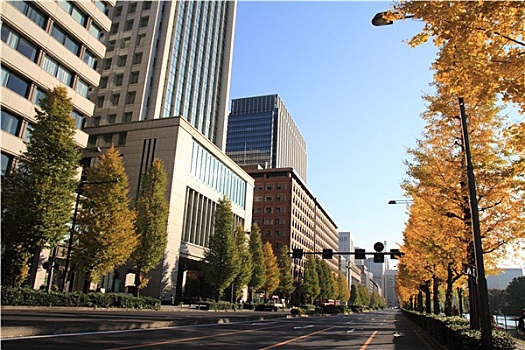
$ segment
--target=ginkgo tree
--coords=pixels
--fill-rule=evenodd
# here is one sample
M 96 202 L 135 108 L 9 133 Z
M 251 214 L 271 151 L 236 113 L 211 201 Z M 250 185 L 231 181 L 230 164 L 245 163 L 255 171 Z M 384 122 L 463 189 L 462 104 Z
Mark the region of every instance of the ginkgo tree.
M 455 1 L 451 2 L 435 1 L 411 1 L 395 2 L 387 18 L 395 20 L 408 18 L 424 21 L 424 28 L 409 41 L 410 46 L 416 46 L 431 40 L 440 51 L 433 65 L 435 72 L 434 80 L 447 86 L 451 94 L 464 97 L 473 104 L 486 99 L 500 96 L 504 102 L 515 102 L 525 113 L 525 49 L 525 3 L 521 1 Z

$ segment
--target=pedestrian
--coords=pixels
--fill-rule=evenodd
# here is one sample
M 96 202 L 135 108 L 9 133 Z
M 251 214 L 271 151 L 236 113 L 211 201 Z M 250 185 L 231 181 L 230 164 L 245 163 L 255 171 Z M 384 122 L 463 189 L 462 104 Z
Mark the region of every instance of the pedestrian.
M 525 309 L 523 309 L 520 317 L 518 321 L 518 330 L 522 332 L 525 336 Z

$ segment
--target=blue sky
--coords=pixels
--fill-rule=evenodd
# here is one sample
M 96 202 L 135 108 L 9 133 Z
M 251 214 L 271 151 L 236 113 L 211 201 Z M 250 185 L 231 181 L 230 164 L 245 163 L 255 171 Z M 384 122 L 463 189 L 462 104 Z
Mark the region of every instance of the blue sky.
M 264 2 L 238 1 L 230 99 L 278 93 L 294 119 L 307 143 L 308 161 L 307 185 L 336 223 L 340 231 L 352 231 L 357 246 L 373 252 L 373 243 L 387 240 L 387 249 L 396 247 L 402 240 L 402 233 L 407 216 L 405 205 L 387 205 L 389 199 L 400 199 L 404 196 L 399 184 L 405 176 L 406 147 L 413 147 L 423 131 L 423 123 L 419 116 L 425 109 L 421 96 L 431 91 L 432 73 L 430 66 L 437 52 L 431 43 L 412 49 L 403 40 L 410 38 L 420 30 L 422 24 L 414 21 L 396 22 L 393 26 L 377 27 L 371 26 L 371 19 L 378 12 L 389 9 L 389 2 Z

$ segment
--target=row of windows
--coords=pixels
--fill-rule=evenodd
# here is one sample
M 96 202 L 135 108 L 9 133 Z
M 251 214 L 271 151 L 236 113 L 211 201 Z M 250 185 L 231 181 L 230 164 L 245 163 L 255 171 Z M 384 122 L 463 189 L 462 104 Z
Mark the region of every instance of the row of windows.
M 94 55 L 87 49 L 82 50 L 82 45 L 70 35 L 69 35 L 55 23 L 54 23 L 51 29 L 51 36 L 57 40 L 73 53 L 77 56 L 82 55 L 83 61 L 92 68 L 95 69 L 96 60 Z M 36 63 L 38 47 L 30 42 L 26 39 L 21 37 L 18 33 L 4 24 L 2 27 L 2 39 L 9 45 Z M 36 14 L 42 14 L 34 5 L 20 1 L 10 2 L 33 20 L 41 18 L 40 15 L 34 15 Z M 44 18 L 43 26 L 45 27 L 45 20 Z M 39 24 L 41 20 L 37 20 L 37 24 Z M 7 28 L 4 30 L 4 25 Z
M 255 186 L 255 190 L 257 191 L 261 191 L 265 189 L 269 191 L 273 190 L 274 186 L 274 184 L 266 184 L 265 186 L 261 184 L 259 184 Z M 284 183 L 277 183 L 279 184 L 275 184 L 275 189 L 278 190 L 285 190 L 286 188 L 286 184 Z
M 126 142 L 127 134 L 126 132 L 119 132 L 121 133 L 109 134 L 93 135 L 89 136 L 88 143 L 88 147 L 110 147 L 113 145 L 120 146 L 124 146 Z
M 134 47 L 140 47 L 144 45 L 146 37 L 146 34 L 138 34 L 136 38 L 136 43 L 135 41 Z M 120 41 L 120 49 L 126 49 L 130 47 L 131 39 L 131 37 L 125 37 L 127 38 L 122 38 Z M 116 46 L 116 40 L 109 40 L 108 43 L 107 48 L 107 52 L 110 52 L 114 50 Z
M 31 100 L 34 104 L 40 104 L 40 99 L 46 96 L 46 92 L 42 89 L 36 86 L 32 85 L 30 81 L 26 79 L 17 73 L 10 70 L 7 67 L 3 66 L 1 68 L 1 74 L 0 81 L 1 85 L 26 98 Z M 82 114 L 77 111 L 73 110 L 72 116 L 75 120 L 76 128 L 82 129 L 85 118 Z M 77 83 L 81 81 L 79 80 Z
M 116 56 L 116 63 L 117 67 L 123 67 L 127 65 L 127 55 Z M 138 52 L 136 53 L 135 53 L 133 57 L 132 64 L 138 64 L 142 63 L 143 52 Z M 113 57 L 105 59 L 104 58 L 103 65 L 104 70 L 107 70 L 113 67 Z
M 134 19 L 129 19 L 123 23 L 123 27 L 124 31 L 129 31 L 133 29 L 134 21 Z M 143 28 L 148 26 L 149 24 L 149 16 L 145 16 L 140 18 L 139 23 L 139 28 Z M 120 22 L 113 22 L 109 33 L 114 34 L 119 32 Z
M 138 3 L 136 2 L 130 2 L 128 5 L 127 14 L 131 14 L 136 12 Z M 123 6 L 117 6 L 116 8 L 115 6 L 115 11 L 113 17 L 118 17 L 122 15 L 123 10 Z M 143 4 L 143 10 L 147 10 L 151 8 L 152 4 L 152 1 L 144 1 Z
M 194 244 L 204 247 L 208 246 L 209 240 L 214 230 L 214 216 L 217 204 L 210 199 L 188 187 L 186 193 L 186 204 L 184 216 L 185 220 L 183 230 L 182 240 Z M 240 225 L 244 227 L 244 219 L 234 214 L 233 226 L 232 229 Z
M 88 27 L 88 30 L 92 36 L 99 40 L 103 31 L 97 25 L 92 22 L 88 24 L 88 20 L 89 16 L 87 15 L 74 4 L 70 1 L 58 0 L 58 5 L 63 9 L 76 21 L 84 27 Z
M 125 96 L 125 105 L 131 105 L 135 103 L 136 97 L 136 91 L 128 91 Z M 120 102 L 120 93 L 115 93 L 117 94 L 113 94 L 109 97 L 109 101 L 111 105 L 112 106 L 118 106 Z M 104 107 L 105 97 L 102 95 L 97 97 L 96 105 L 98 109 Z
M 42 52 L 43 58 L 41 63 L 42 69 L 55 77 L 69 87 L 74 87 L 77 92 L 86 98 L 89 88 L 89 86 L 86 82 L 79 78 L 75 85 L 74 80 L 74 74 L 67 68 L 60 64 L 50 56 L 43 51 Z M 4 24 L 1 30 L 1 38 L 7 45 L 38 64 L 38 48 L 32 44 L 11 28 Z M 89 57 L 90 62 L 94 62 L 94 57 L 91 61 Z M 25 97 L 26 97 L 26 94 L 20 94 Z
M 124 75 L 122 74 L 115 74 L 112 79 L 113 83 L 114 86 L 119 87 L 123 85 Z M 140 71 L 135 71 L 130 74 L 130 78 L 129 79 L 128 84 L 134 84 L 138 83 L 139 79 Z M 99 88 L 102 89 L 106 89 L 108 85 L 109 77 L 107 76 L 103 76 L 100 80 Z
M 275 197 L 275 201 L 286 201 L 286 195 L 278 195 L 276 196 Z M 270 202 L 274 201 L 274 196 L 264 196 L 264 201 L 266 202 Z M 254 196 L 254 202 L 259 202 L 263 201 L 263 196 Z
M 119 123 L 127 123 L 132 121 L 132 112 L 124 112 L 121 116 Z M 108 114 L 106 118 L 106 124 L 104 125 L 109 125 L 117 123 L 117 115 L 115 114 Z M 93 124 L 90 126 L 97 127 L 103 125 L 102 123 L 101 125 L 101 116 L 94 116 L 92 119 Z
M 209 152 L 202 146 L 194 140 L 192 150 L 190 174 L 195 177 L 208 186 L 222 195 L 225 195 L 231 202 L 240 206 L 241 208 L 245 208 L 246 186 L 246 181 L 241 178 L 217 158 Z
M 286 212 L 286 208 L 284 207 L 267 207 L 265 208 L 264 209 L 264 213 L 273 213 L 275 209 L 275 213 L 284 213 Z M 259 213 L 263 213 L 263 208 L 261 207 L 254 207 L 253 210 L 253 212 L 257 214 Z

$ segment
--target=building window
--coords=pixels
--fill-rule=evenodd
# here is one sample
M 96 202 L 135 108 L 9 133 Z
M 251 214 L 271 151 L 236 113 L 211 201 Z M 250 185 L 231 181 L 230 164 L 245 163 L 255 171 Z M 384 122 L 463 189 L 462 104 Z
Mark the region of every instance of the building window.
M 122 86 L 123 80 L 123 75 L 121 74 L 117 75 L 115 75 L 114 80 L 114 85 L 117 86 Z
M 116 17 L 121 16 L 122 12 L 122 6 L 119 6 L 115 8 L 114 16 Z
M 34 128 L 34 124 L 30 123 L 29 122 L 26 126 L 26 128 L 24 134 L 24 139 L 27 143 L 28 142 L 30 141 L 32 132 Z
M 273 211 L 271 207 L 267 207 L 266 209 L 265 207 L 265 213 L 272 213 Z
M 93 119 L 93 126 L 96 127 L 100 126 L 101 117 L 99 116 L 94 116 Z
M 286 196 L 284 195 L 278 195 L 277 197 L 276 195 L 276 200 L 279 201 L 284 201 L 286 200 Z
M 273 190 L 273 186 L 271 185 L 267 185 L 266 188 L 266 190 Z
M 29 86 L 30 86 L 29 82 L 17 74 L 12 72 L 3 66 L 1 68 L 1 80 L 2 86 L 6 87 L 16 93 L 24 97 L 28 98 Z
M 122 55 L 124 56 L 119 56 L 117 60 L 117 65 L 118 67 L 122 67 L 126 65 L 127 55 Z
M 12 155 L 4 154 L 6 153 L 1 153 L 1 176 L 3 176 L 7 173 L 10 168 L 14 158 Z
M 63 30 L 54 23 L 51 32 L 51 36 L 61 43 L 63 45 L 70 51 L 76 55 L 78 56 L 79 51 L 80 47 L 80 44 Z
M 145 38 L 146 36 L 145 34 L 141 34 L 137 36 L 136 46 L 143 46 L 145 42 Z
M 107 15 L 108 13 L 108 6 L 105 2 L 100 0 L 96 0 L 95 3 L 96 7 L 102 12 Z
M 137 4 L 136 2 L 132 2 L 134 3 L 130 3 L 129 6 L 128 10 L 128 14 L 134 13 L 136 12 Z
M 133 104 L 135 101 L 136 92 L 135 91 L 131 91 L 127 93 L 126 98 L 126 104 Z
M 117 106 L 119 104 L 119 100 L 120 94 L 113 94 L 111 97 L 111 102 L 113 106 Z
M 13 135 L 18 136 L 21 123 L 22 119 L 18 117 L 13 114 L 8 112 L 4 109 L 2 109 L 1 112 L 1 129 L 6 132 Z
M 89 85 L 84 81 L 82 79 L 78 79 L 77 83 L 76 88 L 75 90 L 82 96 L 87 98 L 89 91 Z
M 103 76 L 105 77 L 101 77 L 99 87 L 103 89 L 107 88 L 108 78 L 107 76 Z
M 6 44 L 34 62 L 36 58 L 38 50 L 36 46 L 35 46 L 30 43 L 9 27 L 4 23 L 1 29 L 1 40 L 6 43 Z
M 273 223 L 273 219 L 269 218 L 265 218 L 264 220 L 263 218 L 263 224 L 268 225 L 272 225 Z
M 103 136 L 103 145 L 106 147 L 108 147 L 112 145 L 113 134 L 106 134 L 104 135 Z
M 285 190 L 286 188 L 286 184 L 277 184 L 276 187 L 277 190 Z
M 142 28 L 148 26 L 149 20 L 149 16 L 145 17 L 142 17 L 140 21 L 140 28 Z
M 77 129 L 82 129 L 84 124 L 85 117 L 80 113 L 75 110 L 73 110 L 71 114 L 72 117 L 74 118 Z
M 141 52 L 137 53 L 135 53 L 133 60 L 133 64 L 139 64 L 143 61 L 142 60 L 143 53 Z
M 86 21 L 86 15 L 81 11 L 73 4 L 69 1 L 58 0 L 58 5 L 63 9 L 80 24 L 85 27 Z
M 119 133 L 118 136 L 117 145 L 122 146 L 124 146 L 126 142 L 127 133 L 125 132 L 121 133 Z
M 153 1 L 145 1 L 143 6 L 143 10 L 147 10 L 151 8 L 152 2 Z
M 109 58 L 104 60 L 104 70 L 107 70 L 111 68 L 112 62 L 112 58 Z
M 87 50 L 85 50 L 84 55 L 83 61 L 87 64 L 90 68 L 95 69 L 96 61 L 96 59 L 94 55 L 90 52 Z
M 129 31 L 132 30 L 134 21 L 132 18 L 131 20 L 127 20 L 125 24 L 125 31 Z
M 55 60 L 46 55 L 43 60 L 42 69 L 50 74 L 55 77 L 67 86 L 71 86 L 73 78 L 73 74 L 68 70 L 62 66 L 58 64 Z
M 116 120 L 116 114 L 109 114 L 107 118 L 108 124 L 115 124 Z
M 254 202 L 261 202 L 262 200 L 262 196 L 254 196 Z
M 22 12 L 22 13 L 39 26 L 44 29 L 45 28 L 46 20 L 47 19 L 43 12 L 38 9 L 35 5 L 28 1 L 9 1 L 13 6 Z
M 40 105 L 40 101 L 46 97 L 47 96 L 47 92 L 46 91 L 42 89 L 37 87 L 34 91 L 33 94 L 33 98 L 32 102 L 37 105 Z
M 123 114 L 122 121 L 124 123 L 131 122 L 132 118 L 132 112 L 126 112 Z
M 119 22 L 113 22 L 110 29 L 110 34 L 114 34 L 118 32 L 119 24 Z
M 116 40 L 110 40 L 109 42 L 108 40 L 107 51 L 108 52 L 110 52 L 114 50 L 115 48 Z
M 266 202 L 273 201 L 273 196 L 265 196 L 265 200 Z
M 104 96 L 99 96 L 97 99 L 97 108 L 102 108 L 104 103 Z
M 139 71 L 135 71 L 137 72 L 132 72 L 130 76 L 130 80 L 129 83 L 132 84 L 136 84 L 138 81 L 139 75 Z
M 90 26 L 89 31 L 90 34 L 97 39 L 100 39 L 102 32 L 102 31 L 95 23 L 91 22 Z
M 121 49 L 128 48 L 130 43 L 130 39 L 128 36 L 127 38 L 123 38 L 121 41 L 121 46 L 119 47 L 123 48 Z

